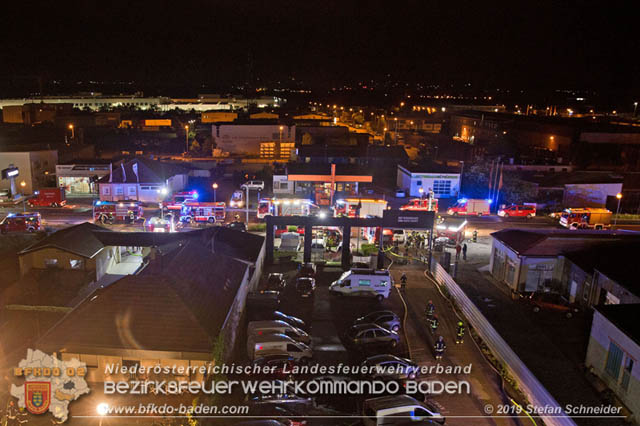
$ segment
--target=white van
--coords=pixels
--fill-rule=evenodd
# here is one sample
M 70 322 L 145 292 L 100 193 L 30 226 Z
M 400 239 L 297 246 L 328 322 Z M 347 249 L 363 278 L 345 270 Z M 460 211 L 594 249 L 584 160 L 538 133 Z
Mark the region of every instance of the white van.
M 340 278 L 332 283 L 329 288 L 330 292 L 341 295 L 374 297 L 379 301 L 389 297 L 390 288 L 394 285 L 393 279 L 388 270 L 380 270 L 355 268 L 342 274 Z
M 300 235 L 296 232 L 286 232 L 281 234 L 280 239 L 280 245 L 278 249 L 280 251 L 295 251 L 299 250 L 300 245 L 301 241 Z
M 266 320 L 264 321 L 252 321 L 248 323 L 247 332 L 247 336 L 270 334 L 283 334 L 290 337 L 299 342 L 310 344 L 310 338 L 309 334 L 302 330 L 287 323 L 287 322 L 279 320 Z
M 266 334 L 264 335 L 256 335 L 248 336 L 247 343 L 248 357 L 252 360 L 263 356 L 274 355 L 287 355 L 296 359 L 302 362 L 307 362 L 312 358 L 313 354 L 312 350 L 308 346 L 282 334 Z
M 427 403 L 421 402 L 410 396 L 406 395 L 394 395 L 392 396 L 386 396 L 365 400 L 363 407 L 363 423 L 367 426 L 373 426 L 407 424 L 414 422 L 421 424 L 425 421 L 432 421 L 438 424 L 445 424 L 445 418 L 440 414 L 436 408 Z

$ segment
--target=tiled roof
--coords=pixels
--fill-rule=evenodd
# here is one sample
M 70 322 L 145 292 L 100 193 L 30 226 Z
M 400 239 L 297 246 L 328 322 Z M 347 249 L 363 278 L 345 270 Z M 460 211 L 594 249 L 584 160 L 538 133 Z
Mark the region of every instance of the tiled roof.
M 104 248 L 104 244 L 95 236 L 94 231 L 99 231 L 107 233 L 112 232 L 91 223 L 86 222 L 81 224 L 73 226 L 57 231 L 23 250 L 18 254 L 23 254 L 44 248 L 51 247 L 56 248 L 76 254 L 88 258 L 92 257 Z
M 213 254 L 204 246 L 189 240 L 171 260 L 160 269 L 152 268 L 138 275 L 128 276 L 97 292 L 71 312 L 38 342 L 38 346 L 56 350 L 63 347 L 75 350 L 88 347 L 189 352 L 209 352 L 228 314 L 247 268 L 245 264 L 220 254 Z

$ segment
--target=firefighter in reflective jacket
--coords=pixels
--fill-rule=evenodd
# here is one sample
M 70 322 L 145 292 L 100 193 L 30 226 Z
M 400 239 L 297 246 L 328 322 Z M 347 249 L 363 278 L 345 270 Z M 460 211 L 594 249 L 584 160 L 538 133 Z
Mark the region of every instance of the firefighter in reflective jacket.
M 430 299 L 425 309 L 425 313 L 428 318 L 430 318 L 434 315 L 435 309 L 435 307 L 432 301 Z
M 462 321 L 459 321 L 457 325 L 456 340 L 456 344 L 463 343 L 464 333 L 465 333 L 465 329 L 464 325 Z
M 446 348 L 446 344 L 445 344 L 443 336 L 439 336 L 439 337 L 434 346 L 435 356 L 436 359 L 442 359 L 444 352 Z
M 437 315 L 435 315 L 430 319 L 431 333 L 434 334 L 435 334 L 436 331 L 439 324 L 439 321 Z
M 7 409 L 7 421 L 6 425 L 11 426 L 18 425 L 18 411 L 15 405 L 14 401 L 11 401 Z

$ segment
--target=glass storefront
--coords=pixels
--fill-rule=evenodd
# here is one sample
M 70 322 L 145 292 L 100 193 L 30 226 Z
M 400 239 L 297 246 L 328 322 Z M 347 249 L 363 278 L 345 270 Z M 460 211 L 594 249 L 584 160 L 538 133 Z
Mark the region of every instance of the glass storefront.
M 97 184 L 94 183 L 92 178 L 86 177 L 58 177 L 58 187 L 64 187 L 67 195 L 89 195 L 97 192 Z

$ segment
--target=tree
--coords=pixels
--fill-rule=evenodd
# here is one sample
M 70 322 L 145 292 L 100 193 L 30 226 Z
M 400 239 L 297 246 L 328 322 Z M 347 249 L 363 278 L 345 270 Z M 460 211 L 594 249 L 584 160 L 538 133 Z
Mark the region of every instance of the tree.
M 196 139 L 191 142 L 190 151 L 194 154 L 200 154 L 201 152 L 201 146 Z

